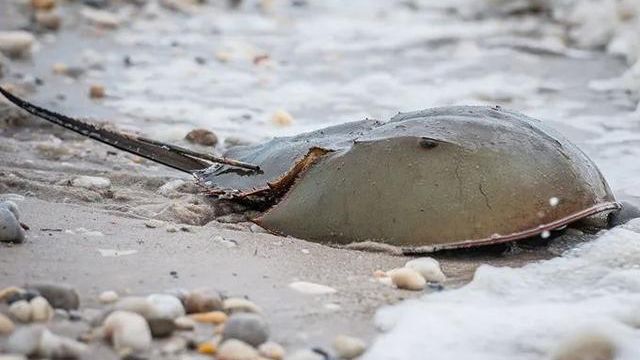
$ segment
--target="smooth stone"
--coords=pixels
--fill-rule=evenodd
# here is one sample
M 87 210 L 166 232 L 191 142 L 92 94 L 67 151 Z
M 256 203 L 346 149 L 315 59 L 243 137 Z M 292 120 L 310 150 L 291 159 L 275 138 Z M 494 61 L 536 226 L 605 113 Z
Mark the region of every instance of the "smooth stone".
M 215 146 L 218 142 L 218 137 L 212 132 L 208 130 L 204 129 L 194 129 L 189 132 L 185 137 L 186 140 L 192 143 L 205 146 Z
M 320 295 L 336 293 L 338 291 L 331 287 L 325 285 L 308 282 L 302 281 L 297 281 L 289 284 L 289 287 L 301 293 L 313 295 Z
M 286 355 L 285 360 L 326 360 L 324 356 L 314 351 L 310 350 L 299 350 L 287 356 Z
M 148 317 L 152 318 L 173 319 L 177 318 L 186 314 L 184 307 L 181 301 L 176 296 L 165 294 L 153 294 L 146 297 L 153 308 L 153 313 Z
M 423 290 L 426 284 L 426 281 L 422 275 L 416 271 L 412 269 L 408 268 L 399 268 L 388 271 L 387 275 L 388 274 L 392 282 L 397 288 L 402 289 L 408 290 L 417 291 Z
M 225 340 L 218 349 L 216 359 L 219 360 L 257 360 L 259 356 L 258 352 L 255 348 L 250 345 L 239 340 L 233 339 Z
M 144 297 L 136 296 L 128 296 L 120 299 L 113 305 L 113 309 L 116 310 L 131 312 L 136 313 L 142 316 L 146 319 L 152 318 L 155 314 L 154 315 L 155 310 L 154 307 L 148 299 Z
M 258 349 L 259 352 L 262 356 L 272 360 L 283 360 L 285 356 L 286 352 L 284 348 L 279 344 L 275 342 L 271 341 L 267 341 L 259 346 Z
M 230 314 L 238 312 L 261 313 L 262 312 L 261 308 L 249 300 L 242 298 L 228 298 L 223 301 L 223 305 L 224 311 Z
M 289 126 L 293 124 L 294 120 L 293 116 L 285 110 L 279 109 L 272 116 L 272 122 L 276 125 L 284 127 Z
M 56 359 L 77 359 L 82 357 L 87 351 L 87 346 L 75 340 L 60 336 L 54 334 L 41 325 L 34 325 L 20 328 L 13 333 L 7 341 L 7 348 L 9 352 L 21 354 L 28 356 Z
M 15 243 L 22 243 L 25 238 L 25 233 L 20 224 L 20 223 L 13 213 L 8 209 L 4 207 L 0 207 L 0 242 Z
M 21 214 L 19 210 L 18 206 L 15 202 L 10 200 L 8 200 L 0 202 L 0 208 L 4 208 L 10 211 L 14 216 L 17 220 L 20 220 Z
M 199 288 L 188 293 L 184 300 L 185 309 L 187 313 L 199 313 L 224 310 L 222 296 L 218 291 L 210 288 Z
M 49 10 L 53 9 L 56 5 L 56 1 L 54 0 L 31 0 L 31 5 L 34 9 L 41 10 Z
M 70 184 L 75 187 L 78 187 L 95 190 L 98 189 L 108 189 L 111 185 L 110 179 L 102 177 L 88 176 L 79 176 L 72 179 Z
M 612 360 L 616 359 L 617 349 L 615 345 L 611 339 L 605 336 L 597 334 L 581 334 L 571 338 L 560 344 L 551 357 L 552 360 Z
M 259 346 L 268 340 L 269 336 L 269 328 L 267 323 L 261 315 L 250 313 L 237 313 L 230 316 L 228 320 L 225 324 L 222 336 L 224 340 L 229 339 L 237 339 L 255 347 Z
M 89 8 L 85 8 L 81 11 L 81 15 L 89 22 L 96 26 L 108 29 L 113 29 L 117 28 L 120 24 L 120 18 L 116 15 L 110 12 L 102 10 L 98 10 Z
M 79 296 L 75 289 L 67 285 L 43 283 L 37 284 L 27 284 L 24 288 L 36 291 L 47 300 L 52 307 L 56 309 L 75 310 L 79 308 L 80 303 Z
M 45 29 L 53 31 L 57 30 L 61 27 L 62 23 L 62 18 L 58 12 L 52 11 L 37 11 L 35 14 L 35 19 L 37 24 L 41 29 Z
M 32 321 L 44 322 L 48 321 L 52 318 L 54 314 L 54 310 L 46 299 L 42 296 L 38 296 L 31 300 L 30 303 L 32 309 L 31 318 Z
M 111 304 L 116 302 L 119 298 L 118 294 L 114 291 L 104 291 L 99 295 L 98 299 L 100 303 L 105 304 Z
M 124 311 L 115 311 L 106 318 L 103 324 L 103 328 L 106 336 L 111 339 L 114 349 L 120 353 L 129 351 L 140 352 L 146 351 L 150 348 L 152 339 L 151 331 L 147 322 L 142 316 L 136 313 Z
M 89 89 L 89 97 L 92 99 L 100 99 L 105 97 L 106 95 L 106 90 L 104 86 L 99 84 L 92 84 Z
M 154 319 L 149 319 L 147 320 L 149 327 L 151 331 L 152 337 L 157 338 L 167 337 L 171 335 L 176 328 L 176 326 L 173 319 L 161 318 L 156 318 Z
M 10 334 L 14 331 L 15 327 L 15 325 L 11 319 L 5 315 L 1 313 L 0 314 L 0 335 L 6 335 Z
M 201 313 L 191 314 L 190 317 L 195 321 L 201 323 L 205 323 L 217 325 L 221 324 L 226 322 L 228 318 L 227 314 L 221 311 L 211 311 L 213 312 Z
M 32 306 L 28 301 L 24 300 L 21 300 L 14 302 L 10 305 L 8 310 L 10 315 L 14 317 L 17 320 L 21 322 L 30 322 L 32 315 Z
M 35 41 L 35 37 L 31 33 L 24 31 L 0 31 L 0 51 L 6 55 L 12 57 L 22 57 L 29 53 Z
M 164 222 L 160 220 L 152 219 L 145 221 L 144 224 L 146 227 L 152 229 L 160 227 L 164 225 Z
M 186 316 L 182 316 L 175 319 L 174 322 L 177 330 L 192 330 L 194 329 L 196 325 L 196 321 L 191 318 Z
M 37 291 L 29 290 L 22 290 L 14 293 L 9 296 L 6 300 L 7 304 L 11 304 L 14 302 L 22 300 L 30 301 L 34 298 L 40 296 L 40 295 Z
M 421 258 L 415 259 L 408 261 L 404 267 L 412 269 L 420 273 L 427 282 L 436 282 L 440 283 L 445 281 L 446 277 L 442 270 L 438 261 L 430 257 L 425 257 Z
M 342 335 L 338 335 L 334 340 L 332 346 L 339 358 L 348 360 L 356 358 L 364 353 L 366 349 L 366 345 L 364 341 L 358 338 Z

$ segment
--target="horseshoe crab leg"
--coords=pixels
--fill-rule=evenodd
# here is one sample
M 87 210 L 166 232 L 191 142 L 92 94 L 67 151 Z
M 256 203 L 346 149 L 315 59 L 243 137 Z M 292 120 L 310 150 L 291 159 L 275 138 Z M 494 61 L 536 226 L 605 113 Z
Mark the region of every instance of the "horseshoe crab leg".
M 179 146 L 164 143 L 157 141 L 104 128 L 104 127 L 66 116 L 40 107 L 26 101 L 12 94 L 0 86 L 0 92 L 12 103 L 34 115 L 80 134 L 116 148 L 191 174 L 198 170 L 208 168 L 213 163 L 219 163 L 255 171 L 260 171 L 258 166 L 227 158 L 214 156 L 210 154 L 195 152 Z

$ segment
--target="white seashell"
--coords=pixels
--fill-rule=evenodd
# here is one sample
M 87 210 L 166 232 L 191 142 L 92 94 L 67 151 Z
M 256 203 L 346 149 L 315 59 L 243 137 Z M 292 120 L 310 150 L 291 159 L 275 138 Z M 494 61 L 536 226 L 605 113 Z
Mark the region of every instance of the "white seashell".
M 446 276 L 442 271 L 440 265 L 438 261 L 430 257 L 424 257 L 422 258 L 414 259 L 407 262 L 405 265 L 406 268 L 409 268 L 414 270 L 421 274 L 427 282 L 434 282 L 441 283 L 446 280 Z

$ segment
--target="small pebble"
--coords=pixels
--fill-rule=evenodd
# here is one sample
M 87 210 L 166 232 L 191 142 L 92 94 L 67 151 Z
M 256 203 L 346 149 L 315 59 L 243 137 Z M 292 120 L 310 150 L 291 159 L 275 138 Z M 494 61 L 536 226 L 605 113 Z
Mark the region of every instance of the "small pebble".
M 100 99 L 105 97 L 106 95 L 106 91 L 104 87 L 104 86 L 98 84 L 94 84 L 90 86 L 89 93 L 89 97 L 93 99 Z
M 230 314 L 238 312 L 262 313 L 262 309 L 252 302 L 246 299 L 242 298 L 229 298 L 224 300 L 223 305 L 224 311 Z
M 226 322 L 228 318 L 226 313 L 219 311 L 213 311 L 211 312 L 194 314 L 190 315 L 191 319 L 197 322 L 203 323 L 216 324 L 221 324 Z
M 205 146 L 216 146 L 218 142 L 218 137 L 212 132 L 208 130 L 204 129 L 194 129 L 189 132 L 185 137 L 186 140 L 192 143 Z
M 428 257 L 424 257 L 422 258 L 414 259 L 407 262 L 405 265 L 406 268 L 409 268 L 414 270 L 421 274 L 427 282 L 436 282 L 440 283 L 446 281 L 446 276 L 442 271 L 440 265 L 438 261 L 432 258 Z
M 19 221 L 14 214 L 8 208 L 0 206 L 0 242 L 15 243 L 22 243 L 25 238 L 25 233 L 21 226 Z
M 0 335 L 6 335 L 10 334 L 14 331 L 15 327 L 15 325 L 12 320 L 5 315 L 1 313 L 0 314 Z
M 31 0 L 31 5 L 34 9 L 41 10 L 50 10 L 54 8 L 56 4 L 56 0 Z
M 258 360 L 259 355 L 257 350 L 250 345 L 243 342 L 239 340 L 234 339 L 230 339 L 223 342 L 217 352 L 217 360 Z
M 199 288 L 192 291 L 186 296 L 184 301 L 186 313 L 199 313 L 223 310 L 223 303 L 221 295 L 218 291 L 210 288 Z
M 617 352 L 616 347 L 610 338 L 599 334 L 581 334 L 570 339 L 561 344 L 556 350 L 551 358 L 554 360 L 612 360 L 616 359 Z
M 222 334 L 223 340 L 232 339 L 240 340 L 255 347 L 259 346 L 268 340 L 269 336 L 269 328 L 264 318 L 260 315 L 252 313 L 237 313 L 230 316 L 228 320 L 225 324 L 224 329 Z
M 284 110 L 280 109 L 275 112 L 272 117 L 272 122 L 276 125 L 281 126 L 283 127 L 292 125 L 294 121 L 292 115 Z
M 128 351 L 142 352 L 150 348 L 152 339 L 151 331 L 147 322 L 141 315 L 135 313 L 124 311 L 115 311 L 106 318 L 103 324 L 104 331 L 106 336 L 111 339 L 113 345 L 116 351 L 120 353 Z
M 80 187 L 88 189 L 108 189 L 111 185 L 110 179 L 102 177 L 86 176 L 79 176 L 71 180 L 71 185 L 75 187 Z
M 272 341 L 268 341 L 260 345 L 258 349 L 259 353 L 264 357 L 273 360 L 283 360 L 285 356 L 286 352 L 284 348 L 278 343 Z
M 152 318 L 174 319 L 185 315 L 185 311 L 184 307 L 182 303 L 176 296 L 167 294 L 153 294 L 146 297 L 148 301 L 149 301 L 153 308 L 153 313 L 149 315 L 151 319 Z
M 7 349 L 12 353 L 21 354 L 32 357 L 39 357 L 57 359 L 77 359 L 82 357 L 87 351 L 87 346 L 75 340 L 53 334 L 48 330 L 42 326 L 27 326 L 17 330 L 11 335 L 7 341 Z
M 207 342 L 202 343 L 197 346 L 197 351 L 202 354 L 211 355 L 212 355 L 216 354 L 217 350 L 217 346 L 215 342 L 211 341 L 207 341 Z
M 104 291 L 99 295 L 98 299 L 100 303 L 105 304 L 111 304 L 116 302 L 119 298 L 118 294 L 114 291 Z
M 365 342 L 360 339 L 343 335 L 335 337 L 332 346 L 339 358 L 348 360 L 356 358 L 364 353 L 366 346 Z
M 160 338 L 167 337 L 172 334 L 176 327 L 175 323 L 173 319 L 161 318 L 152 318 L 147 320 L 153 338 Z
M 194 329 L 196 325 L 196 321 L 191 318 L 186 316 L 182 316 L 175 319 L 174 322 L 177 330 L 192 330 Z
M 32 313 L 32 307 L 29 301 L 23 300 L 18 301 L 14 302 L 10 305 L 8 310 L 10 315 L 14 317 L 18 321 L 26 323 L 31 321 Z
M 110 12 L 102 10 L 98 10 L 89 8 L 85 8 L 81 11 L 81 15 L 90 23 L 96 26 L 107 29 L 114 29 L 120 26 L 120 20 L 118 16 Z
M 57 31 L 61 27 L 62 23 L 62 17 L 57 12 L 47 11 L 37 11 L 35 15 L 35 19 L 37 24 L 40 28 L 53 31 Z
M 144 224 L 147 228 L 151 228 L 152 229 L 160 227 L 164 225 L 164 222 L 160 220 L 152 219 L 144 222 Z
M 48 321 L 52 318 L 54 314 L 54 310 L 46 299 L 42 296 L 38 296 L 31 300 L 30 303 L 32 309 L 31 316 L 32 321 L 44 322 Z
M 402 289 L 415 291 L 419 291 L 424 289 L 426 282 L 424 278 L 421 274 L 414 270 L 409 268 L 398 268 L 389 271 L 388 274 L 392 282 L 397 288 Z
M 337 293 L 336 289 L 325 285 L 308 282 L 300 281 L 289 283 L 289 287 L 297 291 L 305 294 L 318 295 Z
M 71 287 L 66 285 L 60 284 L 38 283 L 40 284 L 29 284 L 25 286 L 26 289 L 33 290 L 37 292 L 48 301 L 51 306 L 55 309 L 74 310 L 78 309 L 80 302 L 78 293 Z
M 35 37 L 31 33 L 24 31 L 0 31 L 0 51 L 6 55 L 12 57 L 22 57 L 30 53 L 32 47 L 35 42 Z

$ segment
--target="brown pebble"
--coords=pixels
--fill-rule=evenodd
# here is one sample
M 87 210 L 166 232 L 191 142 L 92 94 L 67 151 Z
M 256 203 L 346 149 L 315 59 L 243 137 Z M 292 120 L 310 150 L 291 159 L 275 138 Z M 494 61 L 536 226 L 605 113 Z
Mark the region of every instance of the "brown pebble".
M 187 134 L 185 138 L 189 142 L 205 146 L 214 146 L 218 143 L 218 139 L 216 135 L 212 132 L 208 130 L 204 129 L 194 129 Z
M 31 4 L 34 9 L 41 10 L 50 10 L 54 8 L 56 4 L 55 0 L 31 0 Z
M 62 18 L 58 13 L 50 11 L 37 11 L 35 15 L 36 22 L 40 28 L 54 31 L 58 30 L 61 26 L 62 22 Z
M 581 334 L 561 344 L 552 357 L 553 360 L 614 360 L 616 357 L 616 346 L 608 337 L 597 334 Z
M 105 97 L 106 93 L 105 89 L 104 87 L 100 85 L 94 84 L 95 85 L 91 85 L 89 93 L 91 99 L 99 99 Z
M 217 324 L 221 324 L 227 321 L 228 316 L 224 312 L 218 311 L 212 311 L 212 312 L 193 314 L 190 317 L 197 322 L 204 323 Z

